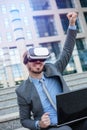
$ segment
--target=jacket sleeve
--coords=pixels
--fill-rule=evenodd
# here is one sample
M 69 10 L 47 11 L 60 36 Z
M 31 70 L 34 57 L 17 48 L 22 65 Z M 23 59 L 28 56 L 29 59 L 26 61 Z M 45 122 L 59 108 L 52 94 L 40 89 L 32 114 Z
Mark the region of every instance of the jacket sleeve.
M 61 54 L 60 55 L 59 59 L 57 60 L 55 64 L 59 72 L 60 70 L 60 74 L 61 72 L 62 74 L 69 61 L 71 57 L 74 47 L 76 38 L 77 30 L 68 29 L 67 34 L 67 35 L 63 49 Z
M 19 108 L 19 111 L 20 121 L 23 127 L 28 128 L 34 130 L 36 130 L 35 124 L 35 120 L 32 119 L 31 116 L 32 118 L 31 113 L 31 109 L 30 111 L 31 107 L 30 106 L 25 100 L 22 96 L 21 97 L 17 91 L 16 90 L 18 104 Z

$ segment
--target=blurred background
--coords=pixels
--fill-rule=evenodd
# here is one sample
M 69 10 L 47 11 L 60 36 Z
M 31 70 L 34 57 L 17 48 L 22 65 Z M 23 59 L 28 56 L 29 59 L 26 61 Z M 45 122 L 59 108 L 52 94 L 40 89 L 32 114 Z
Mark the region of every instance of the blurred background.
M 4 87 L 8 87 L 18 85 L 28 76 L 27 72 L 22 62 L 22 56 L 25 50 L 32 46 L 39 46 L 37 45 L 48 47 L 51 53 L 51 57 L 49 58 L 49 62 L 55 62 L 57 58 L 58 58 L 63 46 L 65 39 L 67 31 L 68 25 L 68 20 L 66 16 L 67 12 L 75 11 L 79 13 L 78 18 L 76 23 L 78 32 L 76 40 L 76 45 L 74 49 L 73 54 L 68 65 L 67 66 L 65 72 L 64 70 L 64 75 L 66 75 L 74 73 L 80 73 L 86 71 L 87 71 L 87 0 L 35 0 L 0 0 L 0 88 Z

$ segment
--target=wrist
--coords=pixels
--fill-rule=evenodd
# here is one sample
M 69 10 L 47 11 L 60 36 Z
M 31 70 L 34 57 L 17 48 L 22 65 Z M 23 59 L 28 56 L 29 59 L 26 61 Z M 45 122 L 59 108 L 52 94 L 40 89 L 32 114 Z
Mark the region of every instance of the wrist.
M 71 22 L 68 24 L 71 26 L 75 26 L 75 23 Z
M 40 128 L 40 121 L 38 121 L 37 124 L 37 129 L 40 130 L 41 126 Z
M 76 30 L 76 25 L 72 25 L 74 26 L 69 25 L 69 29 Z

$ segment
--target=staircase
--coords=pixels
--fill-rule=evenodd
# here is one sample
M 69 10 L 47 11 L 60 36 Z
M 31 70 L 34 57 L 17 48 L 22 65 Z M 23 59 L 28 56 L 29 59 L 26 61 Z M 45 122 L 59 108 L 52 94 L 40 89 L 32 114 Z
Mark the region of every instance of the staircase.
M 1 88 L 0 91 L 0 130 L 29 130 L 27 129 L 22 127 L 19 120 L 19 116 L 17 102 L 15 90 L 15 87 L 11 87 L 7 88 Z M 68 75 L 64 76 L 64 78 L 71 91 L 73 90 L 77 90 L 83 88 L 87 88 L 87 72 L 83 72 L 85 73 L 80 73 Z

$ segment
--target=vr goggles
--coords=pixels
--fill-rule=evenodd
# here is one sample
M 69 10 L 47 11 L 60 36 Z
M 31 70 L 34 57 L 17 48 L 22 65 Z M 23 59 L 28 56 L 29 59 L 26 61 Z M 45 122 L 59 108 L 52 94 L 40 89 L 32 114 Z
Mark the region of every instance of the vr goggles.
M 43 62 L 50 57 L 50 54 L 47 48 L 43 47 L 33 47 L 29 49 L 26 54 L 24 58 L 24 59 L 23 63 L 26 64 L 29 62 L 34 62 L 38 60 L 42 62 Z

